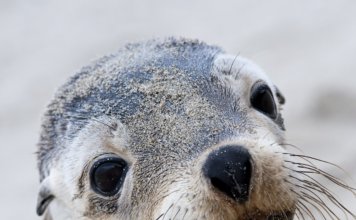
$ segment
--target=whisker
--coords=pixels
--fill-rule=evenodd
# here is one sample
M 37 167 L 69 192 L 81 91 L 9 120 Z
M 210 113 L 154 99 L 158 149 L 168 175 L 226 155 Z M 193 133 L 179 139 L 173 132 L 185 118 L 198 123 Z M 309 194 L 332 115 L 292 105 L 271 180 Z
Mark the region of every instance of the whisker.
M 322 170 L 315 167 L 310 166 L 310 165 L 305 164 L 303 165 L 299 165 L 301 169 L 302 168 L 309 169 L 313 171 L 315 171 L 316 174 L 319 174 L 328 179 L 332 182 L 348 190 L 354 194 L 355 195 L 356 195 L 354 191 L 356 189 L 349 186 L 342 182 L 343 181 L 336 177 L 335 177 L 328 173 Z
M 345 214 L 343 219 L 347 219 L 351 216 L 356 220 L 356 215 L 340 202 L 333 193 L 316 179 L 312 176 L 317 175 L 322 177 L 334 184 L 350 192 L 355 196 L 356 196 L 355 188 L 346 183 L 339 178 L 317 167 L 313 162 L 323 163 L 338 168 L 336 169 L 342 170 L 347 176 L 351 176 L 346 171 L 339 166 L 333 163 L 313 157 L 304 155 L 284 152 L 276 152 L 286 155 L 304 160 L 306 162 L 298 162 L 285 159 L 284 162 L 295 165 L 296 166 L 282 165 L 282 167 L 305 177 L 302 179 L 289 174 L 288 177 L 296 180 L 302 184 L 298 184 L 294 181 L 291 182 L 287 180 L 287 182 L 295 186 L 300 189 L 300 193 L 294 192 L 298 198 L 302 201 L 298 206 L 300 210 L 298 214 L 299 218 L 303 218 L 302 212 L 307 213 L 311 217 L 306 206 L 303 202 L 307 203 L 315 209 L 325 219 L 341 219 L 331 207 L 335 207 Z M 330 201 L 330 205 L 325 202 L 324 195 Z M 324 197 L 319 197 L 319 193 Z M 294 145 L 289 145 L 294 147 Z
M 295 145 L 286 143 L 276 143 L 282 146 L 292 147 L 297 150 L 301 152 L 303 154 L 305 154 L 305 152 L 300 148 Z
M 313 219 L 316 220 L 314 216 L 307 206 L 304 204 L 300 202 L 298 202 L 298 205 L 301 205 L 299 206 L 303 211 L 303 212 Z M 298 195 L 295 191 L 292 190 L 292 191 Z
M 308 164 L 301 163 L 287 160 L 284 161 L 295 165 L 299 168 L 306 169 L 304 170 L 294 170 L 293 168 L 293 171 L 304 174 L 311 173 L 320 175 L 339 186 L 349 191 L 353 194 L 356 195 L 356 192 L 354 192 L 356 189 L 350 186 L 345 183 L 340 179 L 318 168 L 314 166 L 312 166 Z M 283 167 L 290 169 L 289 167 Z
M 284 154 L 288 154 L 290 156 L 299 157 L 301 158 L 314 160 L 319 162 L 327 164 L 337 168 L 342 171 L 343 171 L 344 174 L 351 179 L 352 179 L 350 174 L 344 169 L 338 165 L 331 162 L 330 162 L 320 159 L 310 156 L 298 154 L 288 153 L 284 152 Z
M 321 193 L 327 197 L 335 206 L 339 207 L 340 210 L 344 212 L 345 216 L 347 216 L 346 212 L 350 214 L 351 216 L 356 217 L 352 212 L 336 199 L 334 195 L 326 188 L 319 182 L 313 178 L 306 174 L 305 175 L 310 178 L 315 182 L 312 182 L 305 179 L 302 180 L 296 177 L 292 176 L 289 177 L 296 179 L 304 184 L 308 184 L 305 186 L 311 189 L 313 189 Z
M 317 194 L 308 188 L 300 185 L 296 185 L 296 186 L 301 188 L 311 193 L 318 199 L 315 200 L 318 200 L 318 202 L 321 202 L 321 207 L 327 212 L 330 217 L 331 217 L 331 214 L 335 216 L 336 217 L 337 217 L 336 215 L 327 205 Z M 309 193 L 308 195 L 310 196 Z M 312 198 L 315 199 L 314 197 Z
M 306 190 L 311 193 L 316 197 L 319 199 L 315 199 L 322 204 L 319 204 L 321 208 L 323 208 L 328 214 L 331 218 L 333 218 L 329 212 L 327 211 L 329 210 L 333 214 L 337 217 L 323 201 L 319 196 L 308 188 L 300 185 L 298 184 L 293 183 L 287 180 L 286 180 L 288 183 L 293 184 L 293 185 L 302 189 Z M 301 193 L 306 193 L 302 191 L 301 191 Z M 298 192 L 298 196 L 300 196 L 299 194 Z M 307 194 L 307 195 L 311 196 L 308 194 Z M 329 209 L 327 210 L 325 209 Z
M 188 211 L 188 209 L 185 209 L 185 214 L 183 216 L 182 220 L 184 220 L 185 217 Z
M 229 75 L 231 75 L 232 68 L 236 60 L 239 55 L 239 53 L 235 55 L 237 56 L 234 57 L 233 63 L 232 61 L 228 74 Z
M 301 200 L 305 201 L 307 203 L 313 207 L 323 216 L 324 220 L 327 220 L 325 216 L 321 210 L 314 204 L 309 201 L 305 198 L 301 196 L 297 197 Z
M 309 181 L 307 182 L 309 183 L 321 190 L 321 191 L 318 190 L 314 188 L 316 190 L 327 195 L 327 196 L 331 202 L 333 202 L 336 206 L 340 207 L 340 211 L 341 209 L 345 214 L 347 217 L 347 213 L 346 215 L 345 211 L 355 218 L 356 218 L 356 216 L 347 208 L 340 202 L 335 197 L 330 191 L 318 182 L 315 180 L 313 180 L 317 182 L 317 184 L 314 183 Z M 310 188 L 310 185 L 309 186 Z
M 177 212 L 173 218 L 173 220 L 176 218 L 181 209 L 181 208 L 180 206 Z
M 162 216 L 163 218 L 164 213 L 161 214 L 161 215 L 156 218 L 156 220 L 159 220 Z
M 166 211 L 163 216 L 163 220 L 165 219 L 166 215 L 171 208 L 173 207 L 174 203 L 172 203 Z

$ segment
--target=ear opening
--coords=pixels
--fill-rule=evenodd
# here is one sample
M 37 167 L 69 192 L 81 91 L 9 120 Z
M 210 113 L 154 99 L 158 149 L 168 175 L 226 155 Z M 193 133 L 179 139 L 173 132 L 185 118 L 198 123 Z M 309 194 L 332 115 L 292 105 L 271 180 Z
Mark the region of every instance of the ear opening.
M 285 105 L 286 100 L 282 93 L 281 92 L 278 88 L 278 87 L 275 86 L 276 94 L 279 104 L 283 105 L 284 103 Z
M 40 188 L 37 201 L 36 211 L 37 215 L 42 216 L 46 210 L 51 201 L 55 198 L 53 194 L 52 195 L 52 191 L 49 186 L 49 177 L 46 177 L 42 182 L 40 185 Z

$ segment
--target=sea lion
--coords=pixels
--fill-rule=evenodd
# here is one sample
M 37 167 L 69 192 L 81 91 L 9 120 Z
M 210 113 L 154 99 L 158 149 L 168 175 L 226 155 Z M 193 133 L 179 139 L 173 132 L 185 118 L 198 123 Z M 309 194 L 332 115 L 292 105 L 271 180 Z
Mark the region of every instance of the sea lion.
M 290 220 L 296 217 L 303 219 L 316 216 L 311 209 L 318 210 L 325 218 L 340 219 L 324 201 L 324 196 L 350 216 L 356 216 L 334 198 L 312 175 L 321 175 L 354 193 L 354 189 L 342 183 L 334 177 L 303 160 L 312 160 L 312 158 L 287 152 L 283 119 L 281 113 L 281 107 L 285 101 L 283 95 L 260 68 L 245 58 L 227 54 L 219 47 L 211 46 L 199 41 L 181 38 L 170 38 L 129 44 L 114 54 L 101 58 L 71 77 L 65 85 L 61 87 L 49 105 L 44 115 L 38 153 L 38 163 L 41 183 L 36 212 L 48 219 L 154 219 L 158 220 L 173 219 L 201 219 L 254 220 L 277 219 Z

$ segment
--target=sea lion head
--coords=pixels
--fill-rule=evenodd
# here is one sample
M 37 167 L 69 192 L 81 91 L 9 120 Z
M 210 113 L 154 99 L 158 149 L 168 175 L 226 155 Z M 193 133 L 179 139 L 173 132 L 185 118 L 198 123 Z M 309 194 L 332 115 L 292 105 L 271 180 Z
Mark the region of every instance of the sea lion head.
M 292 219 L 295 213 L 304 211 L 299 202 L 303 191 L 298 185 L 303 179 L 295 156 L 285 151 L 284 125 L 281 113 L 281 106 L 285 101 L 282 94 L 261 69 L 250 61 L 239 56 L 227 54 L 219 48 L 194 40 L 170 38 L 128 45 L 117 52 L 96 61 L 84 68 L 59 89 L 46 111 L 43 122 L 38 154 L 41 185 L 37 209 L 39 215 L 46 213 L 46 219 L 229 219 L 233 220 L 272 219 Z

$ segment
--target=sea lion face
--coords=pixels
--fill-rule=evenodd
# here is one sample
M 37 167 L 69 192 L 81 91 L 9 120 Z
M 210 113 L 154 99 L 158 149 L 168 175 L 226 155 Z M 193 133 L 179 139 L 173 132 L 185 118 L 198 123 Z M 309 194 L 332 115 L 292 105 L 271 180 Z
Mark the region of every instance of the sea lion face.
M 220 49 L 195 41 L 170 39 L 164 42 L 152 41 L 147 43 L 130 45 L 116 54 L 103 58 L 70 79 L 57 94 L 46 112 L 40 143 L 39 162 L 41 178 L 41 187 L 37 211 L 40 215 L 46 211 L 47 219 L 237 219 L 241 220 L 258 219 L 292 219 L 297 206 L 298 191 L 291 176 L 294 164 L 286 162 L 294 159 L 284 151 L 284 127 L 280 112 L 280 106 L 284 101 L 281 94 L 262 71 L 251 62 L 239 56 L 226 55 Z

